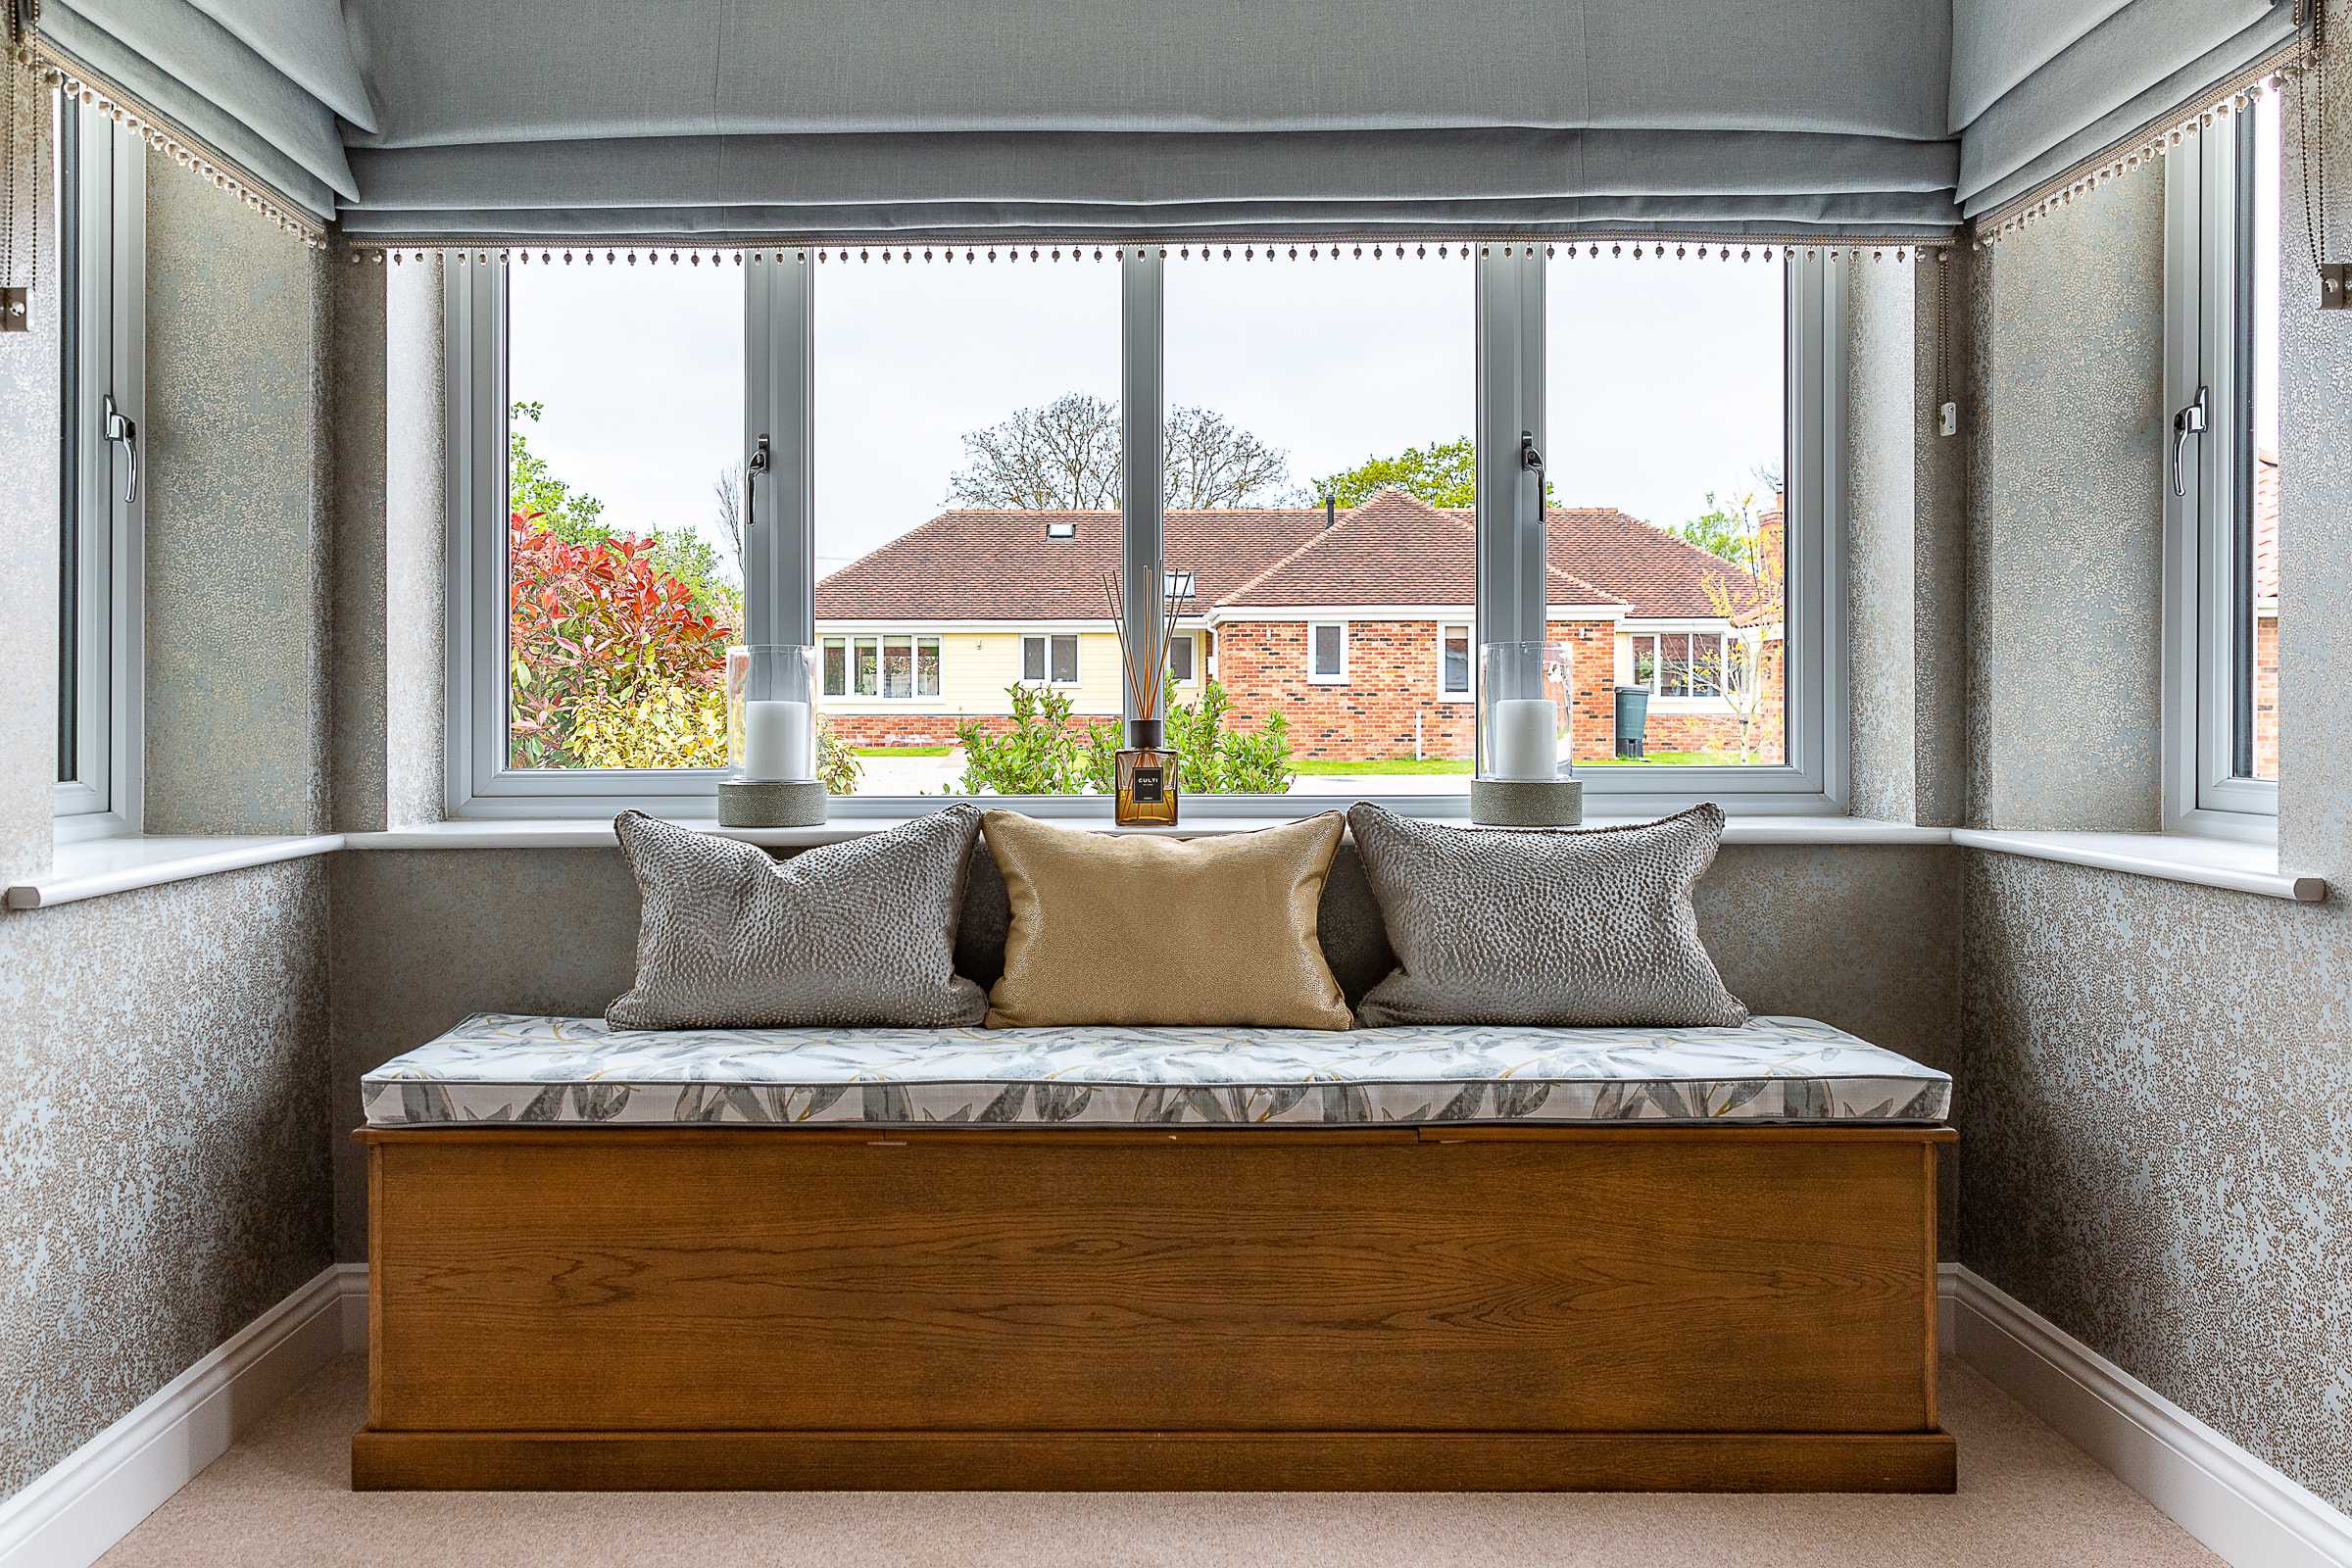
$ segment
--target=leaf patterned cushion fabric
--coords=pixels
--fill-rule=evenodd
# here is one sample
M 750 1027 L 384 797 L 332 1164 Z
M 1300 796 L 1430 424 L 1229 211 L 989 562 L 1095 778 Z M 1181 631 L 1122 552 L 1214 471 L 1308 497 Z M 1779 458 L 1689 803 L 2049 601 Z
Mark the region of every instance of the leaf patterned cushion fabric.
M 817 1029 L 625 1031 L 594 1019 L 482 1013 L 363 1079 L 363 1107 L 373 1126 L 422 1126 L 481 1122 L 602 1123 L 1209 1125 L 1629 1121 L 1941 1121 L 1950 1106 L 1950 1078 L 1818 1021 L 1760 1017 L 1740 1027 L 1574 1030 L 1472 1025 L 1336 1031 L 1250 1028 Z
M 832 1026 L 950 1027 L 979 1023 L 986 1006 L 980 988 L 955 971 L 954 953 L 968 864 L 981 819 L 978 808 L 963 803 L 869 836 L 815 848 L 780 861 L 756 845 L 682 828 L 636 811 L 622 812 L 614 826 L 644 900 L 635 986 L 608 1006 L 608 1022 L 628 1029 Z
M 1363 997 L 1357 1014 L 1366 1026 L 1452 1023 L 1667 1028 L 1740 1025 L 1748 1010 L 1727 991 L 1697 933 L 1690 892 L 1714 859 L 1725 818 L 1712 803 L 1655 822 L 1598 829 L 1534 830 L 1458 827 L 1408 819 L 1367 803 L 1349 811 L 1349 823 L 1382 912 L 1398 967 Z

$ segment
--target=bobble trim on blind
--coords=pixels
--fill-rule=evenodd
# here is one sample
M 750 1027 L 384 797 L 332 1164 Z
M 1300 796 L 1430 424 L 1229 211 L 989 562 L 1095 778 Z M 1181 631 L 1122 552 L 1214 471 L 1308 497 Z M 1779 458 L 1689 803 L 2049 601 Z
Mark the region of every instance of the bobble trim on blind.
M 2230 115 L 2250 110 L 2266 91 L 2277 91 L 2295 82 L 2309 68 L 2312 45 L 2308 30 L 2266 59 L 2232 76 L 2175 116 L 2148 127 L 1978 219 L 1969 229 L 1974 249 L 1981 250 L 2018 234 L 2106 183 L 2146 167 L 2183 144 L 2184 138 L 2220 124 L 2227 129 Z
M 38 80 L 63 94 L 65 101 L 102 109 L 115 123 L 141 136 L 154 149 L 169 156 L 177 167 L 200 177 L 270 221 L 282 232 L 313 249 L 324 248 L 327 232 L 319 220 L 290 203 L 273 188 L 109 82 L 39 42 L 32 49 Z
M 653 267 L 792 262 L 799 265 L 1048 265 L 1068 262 L 1118 262 L 1149 251 L 1178 264 L 1214 262 L 1466 261 L 1477 255 L 1532 254 L 1540 247 L 1546 258 L 1566 260 L 1610 258 L 1768 263 L 1799 254 L 1838 261 L 1907 261 L 1914 255 L 1949 259 L 1951 243 L 1911 239 L 1824 243 L 1741 242 L 1736 247 L 1717 238 L 1661 239 L 1646 235 L 1637 239 L 1512 240 L 1320 240 L 1307 244 L 1239 241 L 1097 244 L 1093 242 L 897 245 L 757 245 L 701 242 L 674 246 L 571 244 L 538 245 L 356 240 L 347 244 L 350 265 L 475 265 Z

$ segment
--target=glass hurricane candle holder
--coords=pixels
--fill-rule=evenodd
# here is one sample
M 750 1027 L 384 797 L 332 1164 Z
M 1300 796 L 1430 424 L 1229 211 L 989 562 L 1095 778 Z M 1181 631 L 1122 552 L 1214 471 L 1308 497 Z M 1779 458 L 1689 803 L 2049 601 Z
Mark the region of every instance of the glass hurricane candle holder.
M 1489 825 L 1527 827 L 1573 827 L 1581 822 L 1582 784 L 1573 777 L 1574 654 L 1569 646 L 1544 643 L 1488 643 L 1481 647 L 1479 745 L 1471 792 L 1472 820 Z
M 1568 776 L 1573 755 L 1573 652 L 1566 645 L 1541 643 L 1488 643 L 1481 647 L 1481 737 L 1476 771 L 1481 778 L 1517 781 L 1546 781 Z
M 806 643 L 751 643 L 727 650 L 727 768 L 735 777 L 756 784 L 801 784 L 816 777 L 816 650 Z

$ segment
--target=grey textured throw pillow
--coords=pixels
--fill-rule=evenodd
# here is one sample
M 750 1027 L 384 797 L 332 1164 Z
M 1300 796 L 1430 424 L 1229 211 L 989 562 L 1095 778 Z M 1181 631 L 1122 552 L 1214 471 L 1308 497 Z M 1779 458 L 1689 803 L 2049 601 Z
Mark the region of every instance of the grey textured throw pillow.
M 781 862 L 756 845 L 684 829 L 635 811 L 623 812 L 613 824 L 641 890 L 643 907 L 635 987 L 606 1009 L 611 1026 L 634 1029 L 827 1026 L 958 1027 L 979 1025 L 987 1007 L 982 989 L 955 972 L 954 951 L 967 868 L 981 821 L 978 808 L 959 804 L 884 832 L 808 850 Z
M 1350 809 L 1350 826 L 1382 912 L 1398 967 L 1364 996 L 1358 1014 L 1367 1027 L 1449 1022 L 1576 1027 L 1735 1026 L 1748 1021 L 1747 1009 L 1728 992 L 1697 935 L 1690 891 L 1715 858 L 1725 816 L 1711 804 L 1649 824 L 1591 830 L 1519 830 L 1456 827 L 1410 820 L 1367 803 Z

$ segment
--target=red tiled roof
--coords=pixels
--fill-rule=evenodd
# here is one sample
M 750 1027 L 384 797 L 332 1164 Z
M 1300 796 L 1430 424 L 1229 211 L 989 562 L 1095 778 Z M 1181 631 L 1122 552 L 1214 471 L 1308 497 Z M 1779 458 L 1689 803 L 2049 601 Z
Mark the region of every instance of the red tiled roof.
M 1166 559 L 1170 568 L 1195 572 L 1197 607 L 1472 606 L 1476 578 L 1471 514 L 1466 509 L 1438 509 L 1401 491 L 1384 490 L 1326 526 L 1322 509 L 1242 509 L 1166 514 Z M 1071 620 L 1106 617 L 1102 578 L 1119 564 L 1119 517 L 1114 512 L 950 511 L 826 577 L 817 586 L 815 612 L 820 619 Z M 1614 509 L 1550 509 L 1546 530 L 1553 603 L 1620 605 L 1635 618 L 1704 617 L 1712 613 L 1703 583 L 1736 571 L 1718 558 Z M 1071 523 L 1075 538 L 1049 539 L 1048 523 Z

